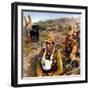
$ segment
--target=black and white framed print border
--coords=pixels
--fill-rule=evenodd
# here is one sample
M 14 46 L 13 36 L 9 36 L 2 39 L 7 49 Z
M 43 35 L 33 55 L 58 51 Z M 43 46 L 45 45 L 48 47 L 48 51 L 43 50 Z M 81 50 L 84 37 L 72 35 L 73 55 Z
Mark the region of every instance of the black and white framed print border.
M 86 6 L 82 6 L 66 5 L 52 4 L 36 3 L 31 3 L 19 2 L 15 2 L 11 4 L 11 33 L 12 31 L 11 36 L 11 85 L 14 87 L 32 86 L 51 85 L 62 84 L 66 84 L 83 83 L 87 83 L 88 81 L 88 57 L 87 59 L 88 53 L 88 44 L 87 46 L 88 40 L 87 36 L 88 30 L 88 20 L 87 22 L 88 18 L 88 7 Z M 40 77 L 26 78 L 22 78 L 22 48 L 21 43 L 22 45 L 22 41 L 21 37 L 22 38 L 21 34 L 22 24 L 22 11 L 30 11 L 34 12 L 32 11 L 41 12 L 54 12 L 58 13 L 59 12 L 70 13 L 74 14 L 73 13 L 79 14 L 78 13 L 81 15 L 80 19 L 81 17 L 80 30 L 81 28 L 80 35 L 80 63 L 81 61 L 80 66 L 81 70 L 80 71 L 80 75 L 78 76 L 73 77 L 75 76 L 70 77 L 72 76 L 67 76 L 53 77 L 53 80 L 52 77 L 45 77 L 47 78 Z

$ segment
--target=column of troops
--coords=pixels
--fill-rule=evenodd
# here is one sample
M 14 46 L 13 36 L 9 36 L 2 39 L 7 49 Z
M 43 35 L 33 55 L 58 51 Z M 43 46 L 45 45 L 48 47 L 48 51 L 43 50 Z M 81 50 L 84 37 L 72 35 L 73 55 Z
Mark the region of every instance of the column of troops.
M 36 72 L 37 76 L 49 76 L 64 75 L 70 75 L 74 74 L 76 75 L 80 74 L 80 29 L 75 29 L 77 30 L 70 29 L 72 30 L 69 30 L 67 35 L 63 44 L 60 45 L 60 46 L 55 44 L 55 35 L 53 34 L 49 34 L 47 40 L 45 40 L 44 47 L 42 47 L 42 50 L 41 48 L 38 58 L 40 59 L 37 62 Z

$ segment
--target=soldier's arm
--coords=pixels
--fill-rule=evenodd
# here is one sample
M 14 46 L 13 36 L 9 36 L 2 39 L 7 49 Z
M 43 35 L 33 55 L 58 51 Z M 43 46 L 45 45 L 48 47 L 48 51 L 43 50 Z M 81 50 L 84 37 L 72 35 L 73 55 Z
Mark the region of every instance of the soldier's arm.
M 36 66 L 36 75 L 39 76 L 43 76 L 43 72 L 41 66 L 41 58 L 43 54 L 43 50 L 41 49 L 38 54 L 38 58 Z
M 40 61 L 37 62 L 36 71 L 36 75 L 39 76 L 43 76 L 43 72 L 40 65 Z
M 57 67 L 58 67 L 57 71 L 58 75 L 61 75 L 63 72 L 63 64 L 61 56 L 61 52 L 62 51 L 58 50 L 57 55 Z

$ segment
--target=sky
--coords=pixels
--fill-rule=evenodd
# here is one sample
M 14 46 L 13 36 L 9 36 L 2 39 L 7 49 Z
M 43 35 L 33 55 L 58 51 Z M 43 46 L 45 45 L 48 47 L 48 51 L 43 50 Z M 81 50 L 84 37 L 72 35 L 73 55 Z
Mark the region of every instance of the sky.
M 75 18 L 79 18 L 80 16 L 80 14 L 76 14 L 75 12 L 75 14 L 69 13 L 61 13 L 63 12 L 59 13 L 55 13 L 45 12 L 34 12 L 28 11 L 24 11 L 23 14 L 23 16 L 29 16 L 27 15 L 31 16 L 32 22 L 33 23 L 40 21 L 43 21 L 53 19 L 51 20 L 59 18 L 65 18 L 63 17 L 67 18 L 71 18 L 74 17 Z

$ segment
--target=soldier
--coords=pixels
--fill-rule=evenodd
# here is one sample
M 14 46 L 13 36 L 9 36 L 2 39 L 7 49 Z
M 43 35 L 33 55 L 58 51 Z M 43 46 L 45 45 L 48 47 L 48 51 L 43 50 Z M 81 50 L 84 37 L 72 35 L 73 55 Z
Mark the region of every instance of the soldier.
M 64 55 L 65 58 L 64 61 L 69 61 L 70 60 L 69 57 L 72 50 L 72 46 L 73 38 L 73 30 L 70 30 L 68 33 L 67 37 L 66 38 L 65 42 Z
M 64 73 L 66 73 L 66 74 L 72 70 L 73 69 L 79 67 L 79 56 L 77 60 L 77 55 L 78 49 L 78 47 L 79 49 L 77 40 L 76 36 L 78 36 L 75 34 L 77 33 L 72 30 L 71 29 L 68 33 L 67 37 L 66 37 L 65 50 L 64 48 L 63 58 L 64 62 L 63 60 L 64 66 Z
M 23 23 L 24 35 L 24 42 L 28 45 L 31 41 L 31 39 L 29 33 L 32 28 L 32 21 L 30 16 L 24 16 Z
M 55 45 L 55 35 L 53 33 L 49 33 L 47 40 L 46 39 L 44 45 L 40 51 L 39 56 L 39 60 L 37 62 L 36 72 L 37 76 L 48 76 L 61 75 L 63 72 L 63 65 L 61 57 L 61 53 L 60 49 L 56 48 Z

